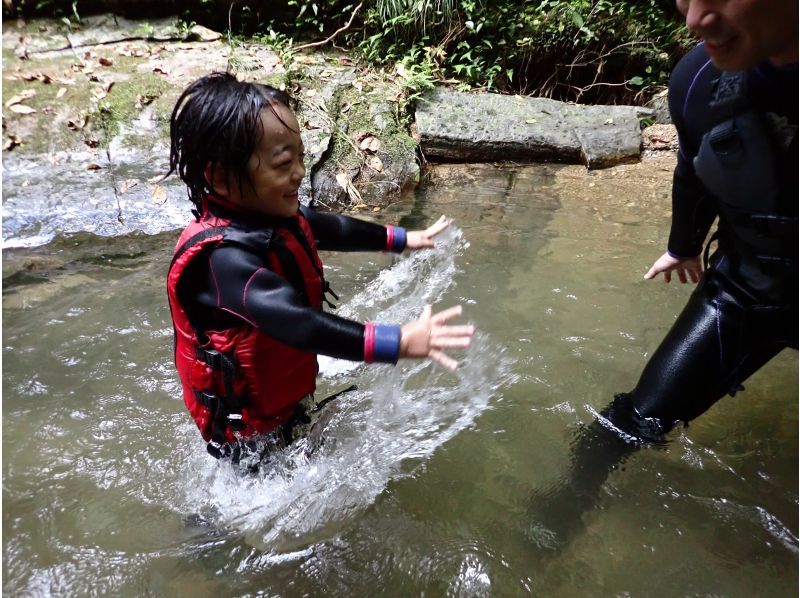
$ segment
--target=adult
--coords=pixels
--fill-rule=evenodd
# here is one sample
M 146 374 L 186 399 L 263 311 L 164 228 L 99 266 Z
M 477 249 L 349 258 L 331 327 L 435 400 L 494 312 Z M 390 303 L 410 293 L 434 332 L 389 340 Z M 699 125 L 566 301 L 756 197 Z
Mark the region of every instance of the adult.
M 704 40 L 675 67 L 669 85 L 670 111 L 678 132 L 680 149 L 672 189 L 673 214 L 668 249 L 645 274 L 646 280 L 662 276 L 668 283 L 674 271 L 681 282 L 700 282 L 680 316 L 645 368 L 633 392 L 618 396 L 614 411 L 624 411 L 623 430 L 636 436 L 659 437 L 679 423 L 695 419 L 723 396 L 740 391 L 742 382 L 785 347 L 797 348 L 798 334 L 798 0 L 677 0 L 690 30 Z M 718 249 L 701 264 L 703 243 L 716 216 L 719 225 L 712 237 Z
M 680 149 L 672 188 L 673 216 L 667 250 L 644 275 L 647 280 L 661 276 L 668 283 L 674 273 L 682 283 L 699 283 L 681 314 L 645 367 L 633 392 L 617 395 L 598 420 L 581 431 L 573 446 L 571 473 L 555 487 L 539 492 L 531 508 L 532 530 L 542 524 L 562 540 L 580 525 L 580 513 L 593 505 L 606 476 L 640 445 L 664 443 L 666 435 L 675 425 L 698 417 L 724 396 L 742 390 L 742 382 L 785 347 L 798 348 L 798 0 L 676 0 L 689 28 L 702 41 L 676 65 L 669 83 L 670 111 L 678 132 Z M 706 244 L 712 224 L 718 218 L 718 227 Z

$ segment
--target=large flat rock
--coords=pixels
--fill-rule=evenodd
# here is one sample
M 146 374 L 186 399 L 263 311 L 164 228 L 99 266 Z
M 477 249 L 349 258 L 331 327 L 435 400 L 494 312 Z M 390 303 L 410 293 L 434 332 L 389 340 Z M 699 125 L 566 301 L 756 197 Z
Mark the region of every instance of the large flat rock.
M 652 110 L 634 106 L 593 106 L 570 104 L 548 99 L 486 93 L 474 94 L 439 89 L 420 98 L 415 115 L 421 151 L 429 160 L 448 162 L 523 161 L 548 161 L 585 164 L 588 168 L 600 168 L 639 160 L 641 149 L 641 119 L 652 116 Z

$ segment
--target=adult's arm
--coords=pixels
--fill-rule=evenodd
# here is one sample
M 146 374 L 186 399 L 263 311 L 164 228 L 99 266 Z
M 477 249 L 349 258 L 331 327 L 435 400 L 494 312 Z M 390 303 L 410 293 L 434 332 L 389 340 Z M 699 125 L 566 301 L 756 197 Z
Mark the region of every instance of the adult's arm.
M 700 255 L 707 234 L 717 214 L 714 200 L 707 193 L 695 172 L 692 160 L 697 153 L 702 136 L 710 125 L 708 106 L 710 95 L 710 80 L 718 75 L 710 62 L 702 44 L 690 51 L 678 64 L 671 75 L 669 86 L 669 105 L 672 120 L 676 127 L 679 141 L 679 153 L 673 177 L 672 196 L 672 222 L 668 244 L 668 252 L 678 260 Z

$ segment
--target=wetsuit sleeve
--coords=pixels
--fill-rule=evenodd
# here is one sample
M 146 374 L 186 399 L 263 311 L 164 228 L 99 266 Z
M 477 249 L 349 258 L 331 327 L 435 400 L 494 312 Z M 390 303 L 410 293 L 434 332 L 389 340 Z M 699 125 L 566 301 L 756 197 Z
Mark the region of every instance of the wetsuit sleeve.
M 696 256 L 701 253 L 704 241 L 716 216 L 714 204 L 706 194 L 690 163 L 680 157 L 673 176 L 672 195 L 672 222 L 668 244 L 668 251 L 675 258 L 687 258 Z
M 714 200 L 709 197 L 694 170 L 693 159 L 698 150 L 700 140 L 705 131 L 702 121 L 692 118 L 691 111 L 707 113 L 709 97 L 705 92 L 704 70 L 709 68 L 708 59 L 702 47 L 698 46 L 679 62 L 672 74 L 669 85 L 669 105 L 672 120 L 676 127 L 679 141 L 678 159 L 673 178 L 672 195 L 672 222 L 668 244 L 669 253 L 678 258 L 694 257 L 701 253 L 704 241 L 717 214 Z M 703 93 L 697 93 L 702 87 Z
M 311 225 L 319 250 L 354 251 L 382 251 L 400 253 L 406 248 L 406 232 L 404 228 L 389 225 L 385 226 L 338 214 L 321 212 L 306 206 L 302 206 L 301 211 Z
M 399 353 L 399 326 L 362 324 L 305 305 L 303 300 L 288 281 L 267 268 L 259 256 L 237 246 L 223 246 L 212 251 L 208 259 L 208 276 L 205 284 L 195 296 L 197 302 L 208 312 L 214 312 L 219 326 L 232 326 L 245 322 L 277 340 L 299 350 L 355 361 L 372 361 L 396 363 Z

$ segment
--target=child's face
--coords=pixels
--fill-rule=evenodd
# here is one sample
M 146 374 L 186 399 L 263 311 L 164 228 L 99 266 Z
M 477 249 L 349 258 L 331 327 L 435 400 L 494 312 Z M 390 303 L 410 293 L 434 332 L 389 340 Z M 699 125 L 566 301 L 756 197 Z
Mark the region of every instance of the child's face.
M 260 117 L 263 128 L 263 134 L 247 165 L 248 178 L 242 180 L 242 185 L 234 184 L 229 191 L 229 199 L 246 209 L 274 217 L 289 217 L 294 215 L 299 208 L 298 190 L 305 173 L 303 160 L 304 148 L 299 132 L 299 125 L 291 110 L 285 106 L 275 103 L 274 107 L 280 119 L 269 109 L 262 110 Z

